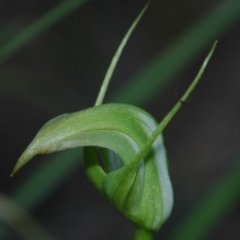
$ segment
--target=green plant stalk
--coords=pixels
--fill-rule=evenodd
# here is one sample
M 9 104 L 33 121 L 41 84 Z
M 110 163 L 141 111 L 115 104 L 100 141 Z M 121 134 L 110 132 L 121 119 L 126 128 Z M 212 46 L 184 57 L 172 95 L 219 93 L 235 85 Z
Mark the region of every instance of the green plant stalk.
M 134 235 L 134 240 L 151 240 L 153 239 L 153 235 L 151 231 L 145 230 L 146 229 L 136 227 L 135 236 Z
M 89 1 L 90 0 L 65 0 L 55 7 L 32 24 L 21 32 L 6 44 L 1 47 L 0 50 L 0 64 L 2 63 L 8 58 L 25 45 L 58 22 L 66 16 L 68 15 L 79 7 L 85 3 Z

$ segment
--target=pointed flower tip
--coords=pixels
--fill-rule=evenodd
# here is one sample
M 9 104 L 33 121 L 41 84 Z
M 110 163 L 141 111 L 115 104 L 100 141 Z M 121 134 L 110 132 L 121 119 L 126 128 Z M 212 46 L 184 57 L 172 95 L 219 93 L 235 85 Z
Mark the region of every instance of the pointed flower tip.
M 215 40 L 211 49 L 208 56 L 207 55 L 207 59 L 211 59 L 210 58 L 213 54 L 218 43 L 218 40 Z
M 15 166 L 14 169 L 13 168 L 11 175 L 10 173 L 10 177 L 13 177 L 18 170 Z
M 218 43 L 218 40 L 215 40 L 214 44 L 213 45 L 213 51 Z
M 10 177 L 13 177 L 19 170 L 19 169 L 23 166 L 18 163 L 20 162 L 17 162 L 17 163 L 14 167 L 10 175 Z
M 150 2 L 149 0 L 143 9 L 142 12 L 145 12 L 149 6 Z

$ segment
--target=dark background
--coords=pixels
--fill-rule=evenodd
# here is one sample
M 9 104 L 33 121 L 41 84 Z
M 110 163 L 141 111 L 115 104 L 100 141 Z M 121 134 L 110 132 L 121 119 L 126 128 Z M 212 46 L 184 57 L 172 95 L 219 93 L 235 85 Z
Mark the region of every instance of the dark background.
M 44 162 L 44 157 L 40 157 L 30 163 L 11 179 L 9 175 L 17 159 L 41 126 L 50 119 L 62 113 L 76 111 L 93 105 L 106 70 L 117 47 L 128 28 L 144 5 L 145 1 L 96 0 L 89 2 L 61 21 L 15 54 L 2 64 L 0 71 L 0 79 L 11 82 L 17 89 L 23 84 L 31 84 L 31 88 L 38 88 L 40 82 L 45 84 L 46 88 L 42 90 L 42 100 L 38 101 L 16 94 L 14 88 L 6 88 L 6 92 L 1 91 L 0 100 L 1 115 L 0 120 L 0 148 L 1 152 L 0 169 L 0 191 L 8 195 L 26 178 L 27 174 Z M 170 172 L 174 189 L 175 203 L 172 215 L 159 232 L 156 239 L 165 239 L 172 230 L 192 208 L 239 159 L 240 133 L 239 121 L 240 117 L 239 105 L 240 101 L 240 22 L 233 25 L 221 36 L 215 53 L 201 81 L 191 97 L 189 105 L 184 106 L 167 128 L 164 133 L 169 158 Z M 35 218 L 58 239 L 81 239 L 85 240 L 100 239 L 130 239 L 133 229 L 131 223 L 108 203 L 93 187 L 86 178 L 83 170 L 80 166 L 32 213 Z M 169 1 L 153 1 L 131 38 L 122 56 L 112 80 L 108 94 L 111 95 L 139 70 L 181 37 L 191 26 L 222 1 L 214 0 L 197 0 L 193 1 L 181 0 L 171 0 Z M 145 107 L 159 122 L 171 108 L 194 77 L 211 47 L 210 45 L 174 79 L 168 87 Z M 35 1 L 21 0 L 17 1 L 1 0 L 0 15 L 1 25 L 10 24 L 12 31 L 19 31 L 31 23 L 58 3 L 57 0 L 48 0 Z M 239 220 L 240 208 L 239 204 L 229 209 L 229 213 L 209 235 L 207 240 L 238 240 L 240 235 Z M 56 101 L 56 107 L 46 101 L 45 95 L 52 93 L 56 86 L 56 96 L 52 96 L 52 101 Z M 66 98 L 58 98 L 57 91 L 64 93 Z M 8 239 L 21 239 L 13 233 Z

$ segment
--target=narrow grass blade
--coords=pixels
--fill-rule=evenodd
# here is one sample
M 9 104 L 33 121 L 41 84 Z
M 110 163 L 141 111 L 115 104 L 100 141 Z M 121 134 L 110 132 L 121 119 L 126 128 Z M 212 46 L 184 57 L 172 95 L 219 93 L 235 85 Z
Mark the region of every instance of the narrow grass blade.
M 33 39 L 51 27 L 58 22 L 63 18 L 68 15 L 89 0 L 65 0 L 51 10 L 31 25 L 25 29 L 11 40 L 0 48 L 0 64 L 12 55 L 21 48 L 27 44 Z

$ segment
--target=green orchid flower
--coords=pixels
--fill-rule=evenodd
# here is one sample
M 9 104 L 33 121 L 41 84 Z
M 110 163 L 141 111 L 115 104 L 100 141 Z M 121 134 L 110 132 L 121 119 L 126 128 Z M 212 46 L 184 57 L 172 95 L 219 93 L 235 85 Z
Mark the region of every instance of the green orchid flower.
M 87 175 L 98 190 L 124 214 L 136 224 L 136 232 L 135 239 L 144 240 L 152 239 L 152 231 L 159 229 L 169 216 L 171 212 L 173 204 L 173 192 L 168 170 L 168 166 L 165 147 L 161 133 L 188 97 L 198 82 L 216 46 L 216 41 L 196 77 L 186 92 L 160 124 L 148 113 L 142 109 L 131 105 L 123 104 L 102 104 L 108 85 L 117 62 L 125 45 L 131 34 L 147 8 L 147 4 L 132 25 L 122 41 L 114 57 L 104 80 L 98 97 L 95 106 L 78 112 L 62 115 L 55 118 L 46 123 L 39 131 L 35 137 L 19 159 L 13 171 L 12 175 L 14 174 L 37 154 L 46 154 L 70 148 L 80 147 L 84 147 L 84 163 Z

